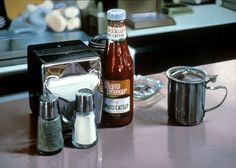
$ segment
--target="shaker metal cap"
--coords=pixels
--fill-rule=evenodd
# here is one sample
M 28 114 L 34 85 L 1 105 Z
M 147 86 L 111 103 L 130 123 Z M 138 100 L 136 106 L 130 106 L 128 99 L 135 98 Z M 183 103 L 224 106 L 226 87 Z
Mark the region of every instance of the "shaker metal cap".
M 126 11 L 122 9 L 111 9 L 107 11 L 107 19 L 113 21 L 119 21 L 127 19 L 126 18 Z
M 42 118 L 47 120 L 54 119 L 59 115 L 59 110 L 58 97 L 56 95 L 52 94 L 44 94 L 40 96 L 40 103 L 39 116 Z
M 76 92 L 75 109 L 76 111 L 86 113 L 86 112 L 90 112 L 94 110 L 93 93 L 90 89 L 81 89 Z

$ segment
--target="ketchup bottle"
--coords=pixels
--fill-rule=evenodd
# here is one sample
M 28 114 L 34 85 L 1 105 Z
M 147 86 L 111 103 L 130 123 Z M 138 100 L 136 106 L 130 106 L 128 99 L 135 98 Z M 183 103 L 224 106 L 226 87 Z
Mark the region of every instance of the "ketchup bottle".
M 124 126 L 128 124 L 132 121 L 133 115 L 133 64 L 126 39 L 126 27 L 125 23 L 126 15 L 126 11 L 122 9 L 111 9 L 107 11 L 108 26 L 107 29 L 107 34 L 108 40 L 106 45 L 105 58 L 105 63 L 103 69 L 103 77 L 104 97 L 102 119 L 102 127 L 119 127 Z

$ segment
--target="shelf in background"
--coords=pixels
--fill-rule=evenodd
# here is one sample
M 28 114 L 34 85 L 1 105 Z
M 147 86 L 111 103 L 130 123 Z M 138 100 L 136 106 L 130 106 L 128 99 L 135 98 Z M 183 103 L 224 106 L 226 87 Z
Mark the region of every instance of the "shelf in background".
M 137 29 L 137 30 L 129 28 L 127 30 L 128 36 L 129 38 L 148 35 L 164 33 L 193 29 L 200 28 L 208 27 L 227 24 L 236 23 L 236 12 L 232 10 L 225 8 L 215 4 L 208 4 L 204 5 L 199 5 L 191 6 L 194 12 L 190 13 L 180 14 L 172 15 L 172 16 L 176 23 L 176 25 L 167 26 L 151 28 L 143 29 Z

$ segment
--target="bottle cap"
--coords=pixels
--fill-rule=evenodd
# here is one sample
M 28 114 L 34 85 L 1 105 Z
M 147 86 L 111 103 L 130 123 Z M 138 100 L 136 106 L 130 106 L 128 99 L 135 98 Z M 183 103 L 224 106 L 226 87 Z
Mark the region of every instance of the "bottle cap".
M 126 18 L 126 11 L 122 9 L 111 9 L 107 11 L 107 19 L 113 21 L 119 21 L 127 19 Z
M 86 113 L 86 112 L 90 112 L 94 110 L 93 93 L 90 89 L 80 89 L 80 90 L 76 92 L 75 109 L 76 111 Z
M 40 96 L 40 106 L 39 113 L 40 117 L 46 120 L 55 119 L 59 114 L 59 110 L 58 97 L 56 95 L 50 94 L 44 94 Z

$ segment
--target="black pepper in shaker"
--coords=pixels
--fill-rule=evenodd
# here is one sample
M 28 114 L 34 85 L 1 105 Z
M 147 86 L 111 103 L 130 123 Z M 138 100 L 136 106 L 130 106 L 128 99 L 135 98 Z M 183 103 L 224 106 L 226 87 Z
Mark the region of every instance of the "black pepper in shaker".
M 58 97 L 52 94 L 46 94 L 40 96 L 40 106 L 38 119 L 37 136 L 37 149 L 40 154 L 45 155 L 52 155 L 60 152 L 64 146 L 64 142 L 62 132 L 62 128 L 61 117 L 59 113 L 59 110 Z

